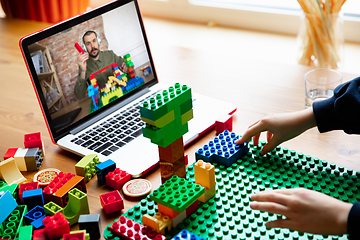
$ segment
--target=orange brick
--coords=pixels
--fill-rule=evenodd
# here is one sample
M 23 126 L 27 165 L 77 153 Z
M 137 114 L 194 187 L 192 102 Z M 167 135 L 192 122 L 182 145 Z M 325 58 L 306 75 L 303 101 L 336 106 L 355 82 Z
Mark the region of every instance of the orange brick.
M 83 192 L 86 193 L 86 188 L 85 181 L 84 177 L 83 177 L 76 175 L 73 177 L 60 188 L 53 194 L 54 198 L 53 201 L 62 207 L 66 207 L 65 206 L 68 202 L 68 192 L 74 188 L 77 188 Z
M 158 212 L 164 215 L 168 216 L 173 219 L 174 218 L 178 216 L 181 213 L 170 208 L 158 203 Z

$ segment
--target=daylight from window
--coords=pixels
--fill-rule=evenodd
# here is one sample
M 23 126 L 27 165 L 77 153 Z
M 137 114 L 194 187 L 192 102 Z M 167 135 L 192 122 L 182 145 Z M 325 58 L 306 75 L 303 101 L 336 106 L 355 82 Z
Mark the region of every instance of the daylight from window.
M 271 0 L 273 1 L 265 0 L 189 0 L 190 4 L 201 5 L 227 8 L 241 9 L 242 8 L 261 8 L 266 11 L 286 10 L 297 11 L 301 9 L 299 4 L 297 0 Z M 360 17 L 360 0 L 348 0 L 343 4 L 342 10 L 345 16 Z

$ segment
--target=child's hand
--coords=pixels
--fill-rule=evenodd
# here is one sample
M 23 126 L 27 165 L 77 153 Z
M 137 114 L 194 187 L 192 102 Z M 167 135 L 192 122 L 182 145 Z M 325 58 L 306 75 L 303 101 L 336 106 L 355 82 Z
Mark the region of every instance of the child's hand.
M 242 137 L 235 141 L 236 144 L 243 144 L 244 142 L 248 142 L 253 138 L 254 145 L 258 145 L 261 132 L 267 132 L 267 143 L 261 151 L 262 156 L 263 155 L 271 151 L 282 142 L 289 140 L 299 135 L 310 128 L 316 126 L 316 123 L 312 108 L 309 108 L 304 110 L 296 112 L 290 113 L 286 113 L 270 114 L 266 116 L 249 127 L 245 132 Z
M 347 233 L 347 220 L 352 204 L 341 201 L 319 192 L 306 189 L 299 188 L 297 189 L 284 189 L 269 191 L 265 191 L 257 193 L 251 196 L 251 200 L 256 201 L 250 203 L 250 207 L 257 210 L 264 211 L 285 216 L 287 219 L 279 219 L 266 223 L 266 227 L 271 228 L 283 228 L 316 234 L 329 235 L 339 235 Z

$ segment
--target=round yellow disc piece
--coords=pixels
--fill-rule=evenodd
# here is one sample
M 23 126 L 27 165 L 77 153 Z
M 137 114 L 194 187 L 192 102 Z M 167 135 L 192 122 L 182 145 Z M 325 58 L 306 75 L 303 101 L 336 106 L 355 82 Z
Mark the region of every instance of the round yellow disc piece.
M 34 175 L 33 181 L 39 183 L 39 186 L 47 186 L 54 178 L 58 176 L 58 172 L 59 174 L 61 171 L 57 169 L 53 168 L 49 168 L 47 169 L 41 170 Z
M 150 193 L 152 186 L 150 182 L 150 181 L 143 179 L 134 179 L 124 184 L 123 189 L 123 193 L 128 196 L 131 197 L 139 197 L 144 196 Z

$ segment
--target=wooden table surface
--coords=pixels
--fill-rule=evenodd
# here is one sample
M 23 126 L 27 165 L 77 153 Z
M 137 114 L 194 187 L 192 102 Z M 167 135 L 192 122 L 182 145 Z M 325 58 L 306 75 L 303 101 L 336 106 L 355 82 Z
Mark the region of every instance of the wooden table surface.
M 272 112 L 288 112 L 304 109 L 304 74 L 310 69 L 306 66 L 281 64 L 262 60 L 261 55 L 255 56 L 244 56 L 237 50 L 219 55 L 213 55 L 211 48 L 207 51 L 177 47 L 168 42 L 164 42 L 161 37 L 155 34 L 148 33 L 151 48 L 157 73 L 160 81 L 172 84 L 176 82 L 190 86 L 194 91 L 234 103 L 239 107 L 234 116 L 234 131 L 238 134 L 242 134 L 248 126 L 266 114 Z M 0 156 L 4 155 L 8 148 L 23 148 L 23 137 L 25 133 L 41 132 L 45 147 L 46 155 L 41 169 L 50 168 L 57 168 L 65 172 L 75 173 L 75 164 L 82 158 L 73 154 L 60 149 L 51 141 L 27 71 L 18 44 L 21 37 L 49 26 L 47 23 L 34 22 L 18 20 L 0 19 L 1 44 L 0 49 L 0 99 L 1 103 L 0 112 Z M 360 136 L 347 135 L 340 131 L 321 134 L 316 129 L 312 129 L 300 136 L 281 145 L 287 148 L 356 170 L 360 172 Z M 109 187 L 98 185 L 95 177 L 87 184 L 89 205 L 91 214 L 100 214 L 103 229 L 112 221 L 120 214 L 107 215 L 103 212 L 98 195 L 111 191 Z M 196 150 L 215 137 L 215 132 L 213 131 L 186 150 L 190 164 L 194 162 Z M 160 185 L 160 174 L 158 168 L 146 177 L 153 185 L 154 190 Z M 124 212 L 131 208 L 137 201 L 125 200 L 125 207 Z M 34 172 L 23 172 L 24 176 L 31 182 Z M 353 79 L 355 75 L 343 73 L 345 81 Z M 72 229 L 78 229 L 76 224 Z

